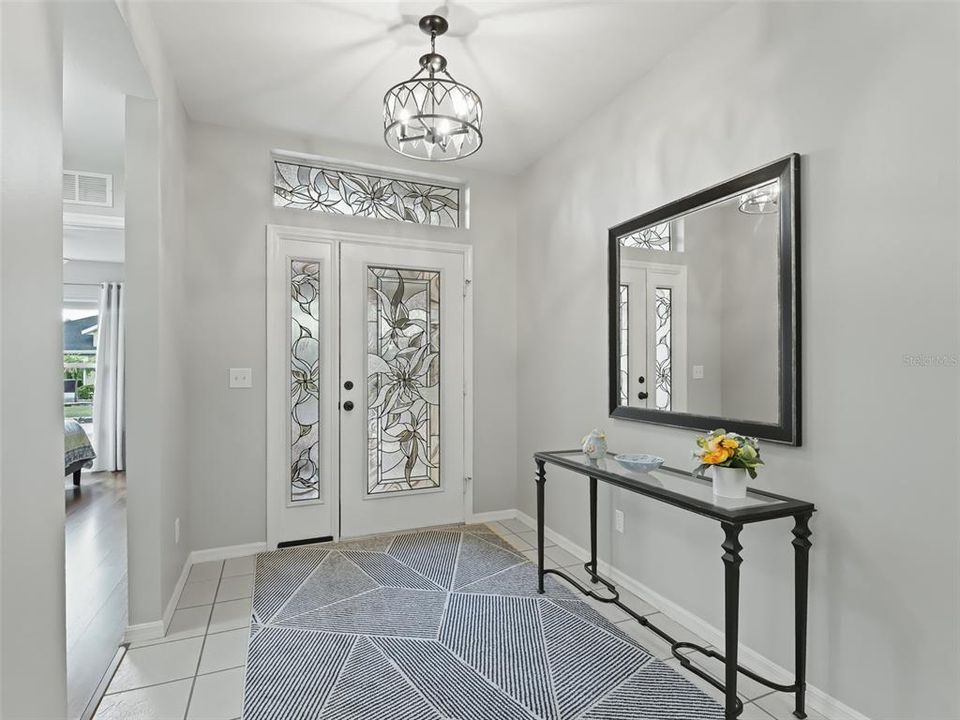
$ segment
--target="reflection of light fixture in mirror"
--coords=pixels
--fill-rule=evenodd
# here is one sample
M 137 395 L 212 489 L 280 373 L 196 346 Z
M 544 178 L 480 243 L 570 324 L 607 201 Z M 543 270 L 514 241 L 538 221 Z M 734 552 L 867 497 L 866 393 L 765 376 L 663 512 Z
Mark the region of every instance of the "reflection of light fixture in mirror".
M 759 215 L 774 214 L 778 212 L 779 202 L 779 180 L 757 188 L 740 195 L 739 206 L 740 212 L 752 215 Z
M 419 28 L 431 37 L 431 51 L 420 58 L 420 69 L 413 77 L 390 88 L 384 96 L 384 140 L 391 149 L 405 156 L 423 160 L 442 161 L 456 160 L 472 154 L 478 150 L 482 142 L 481 126 L 482 108 L 480 97 L 470 88 L 456 81 L 446 70 L 447 62 L 445 57 L 435 52 L 435 38 L 448 30 L 447 19 L 437 15 L 427 15 L 419 21 Z

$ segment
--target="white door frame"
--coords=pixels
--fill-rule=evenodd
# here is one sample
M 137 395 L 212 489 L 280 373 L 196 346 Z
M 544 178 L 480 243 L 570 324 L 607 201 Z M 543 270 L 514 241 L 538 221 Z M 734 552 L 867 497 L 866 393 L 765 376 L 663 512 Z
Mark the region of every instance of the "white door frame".
M 276 279 L 283 277 L 280 266 L 284 262 L 283 243 L 289 241 L 320 243 L 332 246 L 336 267 L 332 270 L 338 273 L 340 245 L 344 243 L 376 245 L 451 253 L 463 256 L 465 278 L 463 318 L 464 356 L 464 394 L 463 443 L 464 453 L 463 510 L 464 520 L 468 522 L 473 515 L 473 451 L 474 447 L 473 416 L 473 346 L 474 336 L 472 280 L 473 250 L 471 245 L 420 239 L 399 238 L 388 234 L 365 234 L 314 228 L 269 224 L 266 228 L 267 304 L 266 331 L 267 348 L 266 387 L 267 415 L 265 472 L 267 548 L 277 548 L 282 507 L 280 494 L 270 487 L 270 479 L 279 470 L 285 477 L 289 472 L 289 449 L 286 443 L 288 389 L 285 382 L 287 357 L 286 339 L 288 322 L 279 322 L 279 312 L 273 312 L 279 295 L 288 307 L 286 285 L 280 286 Z M 336 509 L 333 515 L 333 535 L 335 540 L 340 538 L 339 515 L 339 471 L 338 482 L 332 484 L 330 501 Z M 336 367 L 336 383 L 339 387 L 339 367 Z M 339 316 L 338 301 L 335 310 Z

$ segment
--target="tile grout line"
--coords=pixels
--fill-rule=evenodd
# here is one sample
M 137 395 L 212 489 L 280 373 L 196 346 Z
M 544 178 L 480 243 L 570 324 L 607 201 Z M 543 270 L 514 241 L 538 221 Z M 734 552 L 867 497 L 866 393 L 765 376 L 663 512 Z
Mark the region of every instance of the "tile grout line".
M 117 696 L 152 688 L 160 687 L 188 681 L 200 677 L 205 677 L 216 674 L 223 673 L 239 669 L 244 668 L 244 664 L 230 667 L 208 672 L 200 673 L 194 676 L 188 676 L 147 684 L 140 686 L 103 695 L 104 697 L 113 696 Z
M 209 627 L 216 604 L 216 601 L 222 579 L 226 561 L 221 561 L 220 575 L 218 575 L 217 584 L 207 621 L 195 670 L 192 678 L 186 706 L 184 713 L 184 720 L 187 720 L 190 710 L 197 677 L 200 673 L 199 672 L 205 647 Z

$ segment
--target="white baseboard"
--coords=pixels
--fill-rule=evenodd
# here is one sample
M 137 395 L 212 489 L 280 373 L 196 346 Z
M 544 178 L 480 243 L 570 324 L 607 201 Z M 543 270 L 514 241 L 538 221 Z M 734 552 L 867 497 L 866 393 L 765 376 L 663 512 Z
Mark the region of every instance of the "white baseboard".
M 260 553 L 266 550 L 266 542 L 258 542 L 239 545 L 205 549 L 191 552 L 186 559 L 177 582 L 164 610 L 162 618 L 153 622 L 140 623 L 128 626 L 124 634 L 124 642 L 133 643 L 159 639 L 164 637 L 171 621 L 181 594 L 189 576 L 190 570 L 193 565 L 205 562 L 231 559 Z
M 716 627 L 604 561 L 598 560 L 598 571 L 607 576 L 617 585 L 635 595 L 710 644 L 722 648 L 724 634 Z M 870 720 L 867 716 L 808 683 L 807 690 L 807 706 L 830 720 Z M 793 673 L 740 643 L 738 653 L 742 664 L 776 682 L 787 684 L 793 682 Z M 547 526 L 544 535 L 568 552 L 584 561 L 589 560 L 590 552 Z M 536 528 L 536 519 L 521 511 L 514 511 L 514 516 L 532 528 Z
M 134 643 L 152 640 L 162 638 L 165 633 L 165 628 L 162 620 L 159 620 L 151 622 L 134 624 L 127 627 L 124 633 L 123 643 Z
M 205 549 L 191 552 L 188 561 L 190 565 L 206 562 L 231 559 L 265 552 L 267 548 L 266 542 L 257 542 L 244 544 Z
M 517 517 L 517 512 L 514 508 L 506 510 L 492 511 L 472 514 L 467 518 L 467 522 L 472 524 L 492 522 L 507 519 L 511 519 Z

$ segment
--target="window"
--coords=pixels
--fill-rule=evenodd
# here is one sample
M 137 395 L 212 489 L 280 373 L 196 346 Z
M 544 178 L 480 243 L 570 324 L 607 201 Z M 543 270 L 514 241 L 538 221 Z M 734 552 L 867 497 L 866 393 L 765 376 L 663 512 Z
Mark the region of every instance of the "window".
M 453 184 L 376 175 L 366 171 L 300 164 L 292 161 L 274 160 L 274 206 L 326 213 L 382 219 L 443 227 L 457 228 L 461 226 L 462 188 Z
M 317 262 L 295 259 L 290 262 L 291 333 L 290 338 L 290 410 L 291 432 L 290 502 L 320 500 L 320 477 L 319 473 L 320 443 L 320 266 Z
M 98 309 L 94 306 L 88 307 L 63 308 L 64 370 L 64 417 L 76 420 L 82 424 L 92 424 L 93 397 L 96 375 L 96 347 L 98 335 Z
M 625 406 L 629 405 L 629 285 L 622 283 L 619 287 L 619 357 L 620 379 L 620 403 Z
M 671 251 L 671 230 L 670 223 L 659 224 L 619 237 L 619 243 L 621 247 Z
M 368 355 L 368 495 L 440 488 L 440 271 L 370 266 L 367 279 Z
M 657 409 L 668 411 L 672 409 L 672 339 L 671 335 L 672 289 L 668 288 L 657 287 L 655 291 L 655 315 L 656 319 L 655 338 L 656 379 L 655 402 Z

